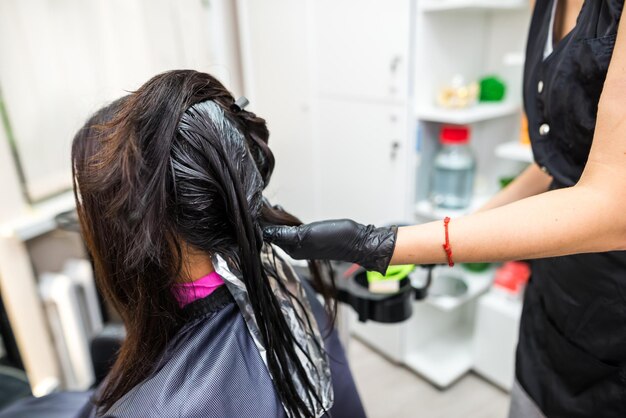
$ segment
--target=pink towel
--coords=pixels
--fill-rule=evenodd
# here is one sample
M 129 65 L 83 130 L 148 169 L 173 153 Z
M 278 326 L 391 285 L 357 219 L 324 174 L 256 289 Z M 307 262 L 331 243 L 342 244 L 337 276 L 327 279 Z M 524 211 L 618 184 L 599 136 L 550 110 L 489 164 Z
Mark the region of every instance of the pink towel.
M 193 282 L 175 284 L 172 289 L 173 293 L 181 308 L 194 301 L 206 297 L 212 293 L 224 283 L 223 279 L 215 272 L 213 272 Z

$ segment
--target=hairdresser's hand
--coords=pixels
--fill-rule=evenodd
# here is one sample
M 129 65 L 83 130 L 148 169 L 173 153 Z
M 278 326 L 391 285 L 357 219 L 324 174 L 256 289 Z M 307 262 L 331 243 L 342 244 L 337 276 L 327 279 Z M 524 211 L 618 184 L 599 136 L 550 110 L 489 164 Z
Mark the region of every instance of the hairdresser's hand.
M 344 261 L 357 263 L 369 270 L 374 270 L 384 274 L 390 262 L 395 246 L 397 231 L 397 227 L 391 227 L 377 228 L 372 225 L 366 226 L 347 219 L 316 222 L 299 226 L 269 226 L 264 228 L 264 236 L 265 240 L 277 245 L 287 252 L 290 256 L 296 259 L 311 259 Z

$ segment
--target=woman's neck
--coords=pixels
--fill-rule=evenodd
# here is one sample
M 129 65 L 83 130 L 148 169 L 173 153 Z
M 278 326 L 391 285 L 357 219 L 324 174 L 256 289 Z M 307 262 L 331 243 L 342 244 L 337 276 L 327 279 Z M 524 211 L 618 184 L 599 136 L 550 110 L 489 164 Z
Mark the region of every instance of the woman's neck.
M 553 43 L 556 44 L 561 40 L 575 27 L 578 16 L 582 8 L 584 1 L 582 0 L 559 0 L 557 4 L 553 32 Z
M 181 247 L 182 253 L 183 267 L 181 273 L 177 279 L 177 283 L 182 283 L 191 282 L 208 275 L 214 271 L 214 269 L 211 258 L 208 254 L 191 248 L 185 245 Z

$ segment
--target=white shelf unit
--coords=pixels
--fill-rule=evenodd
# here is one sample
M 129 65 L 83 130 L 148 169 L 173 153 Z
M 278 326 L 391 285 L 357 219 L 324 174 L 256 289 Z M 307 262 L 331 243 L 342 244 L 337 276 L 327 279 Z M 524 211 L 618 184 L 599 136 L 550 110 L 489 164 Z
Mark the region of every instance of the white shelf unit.
M 527 2 L 523 0 L 428 0 L 423 2 L 422 10 L 426 12 L 454 11 L 465 10 L 476 10 L 480 11 L 489 10 L 512 10 L 524 8 Z
M 515 115 L 519 113 L 519 104 L 514 102 L 503 102 L 501 103 L 480 103 L 465 109 L 448 109 L 442 108 L 432 105 L 419 108 L 417 114 L 418 119 L 426 121 L 461 125 L 480 122 L 507 116 Z
M 522 144 L 518 141 L 511 141 L 513 142 L 508 142 L 498 145 L 495 150 L 495 155 L 500 158 L 527 163 L 532 163 L 534 160 L 532 152 L 530 145 L 526 145 Z
M 456 266 L 449 272 L 448 267 L 442 266 L 434 274 L 433 282 L 437 280 L 439 275 L 449 275 L 456 276 L 462 279 L 467 286 L 467 292 L 460 296 L 438 296 L 436 297 L 430 296 L 426 298 L 425 302 L 437 308 L 443 312 L 450 312 L 464 304 L 473 300 L 487 292 L 493 283 L 494 273 L 494 269 L 490 268 L 484 272 L 477 273 L 468 271 L 460 266 Z
M 472 367 L 474 371 L 505 390 L 510 390 L 513 386 L 515 370 L 514 363 L 515 351 L 518 339 L 518 333 L 523 304 L 521 299 L 513 299 L 497 291 L 492 291 L 487 293 L 480 298 L 477 306 L 475 332 L 473 347 L 474 355 Z
M 447 216 L 454 218 L 466 215 L 475 211 L 487 202 L 491 196 L 477 196 L 472 199 L 469 208 L 459 209 L 453 209 L 437 208 L 427 199 L 420 200 L 415 206 L 415 215 L 425 220 L 439 220 L 443 219 Z
M 446 216 L 459 217 L 474 211 L 483 205 L 500 187 L 499 178 L 517 175 L 527 162 L 520 149 L 503 145 L 519 132 L 521 117 L 521 79 L 523 60 L 511 60 L 512 56 L 523 56 L 525 38 L 530 16 L 528 2 L 520 0 L 417 0 L 415 11 L 414 78 L 414 97 L 416 121 L 416 172 L 414 216 L 418 222 L 438 220 Z M 459 297 L 430 297 L 420 304 L 416 304 L 414 314 L 404 328 L 403 363 L 438 387 L 446 388 L 472 369 L 474 361 L 474 328 L 476 307 L 480 297 L 490 289 L 495 269 L 479 274 L 471 273 L 458 266 L 446 273 L 443 266 L 434 271 L 458 276 L 468 285 L 467 292 Z M 439 148 L 439 134 L 442 124 L 469 125 L 471 132 L 470 144 L 477 159 L 475 196 L 469 208 L 462 210 L 435 209 L 428 200 L 432 163 Z M 439 108 L 435 104 L 435 98 L 439 89 L 448 84 L 458 74 L 468 82 L 490 75 L 496 75 L 505 81 L 507 88 L 505 100 L 499 103 L 480 103 L 470 108 L 457 110 Z M 505 155 L 516 158 L 496 158 L 495 152 Z
M 483 1 L 417 0 L 415 11 L 414 74 L 414 97 L 417 133 L 414 194 L 414 214 L 419 220 L 439 218 L 443 215 L 459 216 L 467 212 L 431 210 L 426 203 L 431 179 L 431 163 L 440 147 L 438 140 L 441 124 L 454 124 L 469 125 L 471 130 L 471 145 L 477 158 L 476 186 L 475 193 L 479 196 L 492 196 L 500 189 L 499 178 L 516 176 L 523 168 L 520 159 L 499 159 L 494 157 L 494 150 L 519 132 L 521 117 L 521 78 L 523 59 L 511 60 L 512 56 L 523 56 L 525 38 L 530 16 L 529 6 L 526 1 Z M 435 98 L 439 89 L 448 84 L 457 75 L 461 75 L 469 82 L 488 75 L 496 75 L 505 81 L 507 88 L 505 100 L 499 103 L 481 103 L 466 109 L 444 109 L 436 106 Z M 472 13 L 465 13 L 467 7 L 477 9 Z M 436 9 L 446 10 L 446 13 L 432 13 Z M 470 210 L 478 208 L 474 204 Z
M 404 344 L 402 362 L 409 368 L 419 374 L 439 388 L 445 389 L 471 370 L 474 364 L 474 321 L 478 297 L 488 292 L 492 284 L 495 270 L 493 267 L 484 272 L 478 273 L 470 272 L 460 266 L 456 266 L 451 270 L 444 266 L 434 269 L 433 284 L 439 276 L 450 275 L 461 278 L 467 284 L 467 292 L 459 297 L 429 297 L 423 302 L 415 302 L 413 315 L 403 327 L 405 334 L 402 340 Z
M 473 364 L 472 347 L 472 329 L 463 323 L 452 328 L 407 354 L 404 360 L 404 364 L 419 374 L 441 389 L 447 388 L 465 374 L 471 370 Z

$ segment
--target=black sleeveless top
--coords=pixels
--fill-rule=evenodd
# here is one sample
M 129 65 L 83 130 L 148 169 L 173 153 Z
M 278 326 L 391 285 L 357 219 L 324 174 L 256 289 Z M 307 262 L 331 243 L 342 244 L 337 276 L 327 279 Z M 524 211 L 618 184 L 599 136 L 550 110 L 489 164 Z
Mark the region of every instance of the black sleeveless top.
M 626 251 L 549 258 L 532 261 L 532 278 L 526 291 L 517 355 L 516 376 L 522 386 L 547 416 L 564 417 L 626 417 Z M 524 83 L 524 100 L 535 161 L 554 178 L 551 189 L 573 186 L 578 181 L 586 163 L 593 138 L 598 104 L 612 54 L 624 0 L 586 0 L 575 27 L 544 60 L 544 51 L 550 30 L 552 8 L 555 0 L 537 0 L 528 38 Z

